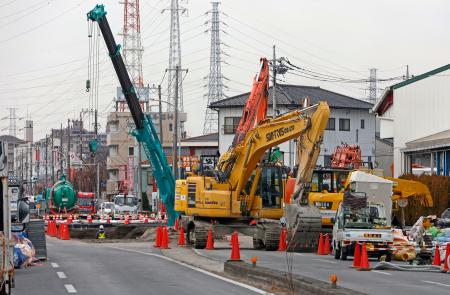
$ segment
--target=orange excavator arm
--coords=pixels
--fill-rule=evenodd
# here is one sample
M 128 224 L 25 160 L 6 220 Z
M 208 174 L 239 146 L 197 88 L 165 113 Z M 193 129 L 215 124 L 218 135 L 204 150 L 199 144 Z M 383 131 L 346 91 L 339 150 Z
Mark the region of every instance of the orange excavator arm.
M 268 92 L 269 70 L 268 62 L 266 58 L 260 58 L 260 68 L 258 74 L 254 77 L 252 89 L 243 111 L 238 127 L 237 127 L 235 136 L 233 140 L 232 148 L 242 141 L 249 130 L 255 127 L 255 126 L 266 118 L 268 101 Z

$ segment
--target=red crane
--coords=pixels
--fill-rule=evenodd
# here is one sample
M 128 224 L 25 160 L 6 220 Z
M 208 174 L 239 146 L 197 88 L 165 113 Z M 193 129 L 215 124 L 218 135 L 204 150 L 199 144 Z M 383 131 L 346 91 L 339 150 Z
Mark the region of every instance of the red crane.
M 354 145 L 342 144 L 337 147 L 335 151 L 332 155 L 331 167 L 334 168 L 359 169 L 362 166 L 363 162 L 362 163 L 361 149 L 359 145 Z

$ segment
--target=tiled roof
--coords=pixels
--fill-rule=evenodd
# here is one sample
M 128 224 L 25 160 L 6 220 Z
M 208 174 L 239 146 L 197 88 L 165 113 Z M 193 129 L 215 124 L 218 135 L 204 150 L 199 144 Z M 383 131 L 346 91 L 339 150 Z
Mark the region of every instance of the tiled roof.
M 327 101 L 327 102 L 331 108 L 369 109 L 373 108 L 372 104 L 358 99 L 317 87 L 294 85 L 279 84 L 277 87 L 277 105 L 282 106 L 293 107 L 301 105 L 303 98 L 307 97 L 311 98 L 311 103 L 314 104 L 320 101 Z M 213 103 L 208 107 L 213 108 L 244 107 L 250 93 L 246 93 L 228 98 Z M 272 105 L 272 86 L 269 89 L 269 105 Z

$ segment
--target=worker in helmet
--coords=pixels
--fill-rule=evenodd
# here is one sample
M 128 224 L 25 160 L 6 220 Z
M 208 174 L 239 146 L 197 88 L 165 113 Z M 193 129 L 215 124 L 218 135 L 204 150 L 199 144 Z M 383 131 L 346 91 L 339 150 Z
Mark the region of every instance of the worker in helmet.
M 102 225 L 100 225 L 96 235 L 96 239 L 105 239 L 106 237 L 105 231 L 104 230 L 104 226 Z

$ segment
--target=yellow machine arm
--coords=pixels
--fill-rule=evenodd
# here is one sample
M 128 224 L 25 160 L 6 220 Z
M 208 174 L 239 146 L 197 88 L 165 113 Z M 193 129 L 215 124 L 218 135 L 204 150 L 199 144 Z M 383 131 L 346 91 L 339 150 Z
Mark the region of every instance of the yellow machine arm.
M 300 137 L 301 141 L 299 144 L 306 146 L 314 150 L 319 147 L 313 147 L 320 141 L 329 116 L 329 108 L 326 102 L 320 102 L 319 104 L 300 110 L 295 110 L 274 119 L 269 119 L 264 121 L 252 130 L 248 132 L 244 140 L 232 149 L 222 155 L 217 166 L 220 180 L 229 184 L 231 188 L 239 193 L 242 189 L 268 149 L 294 138 Z M 303 173 L 311 174 L 316 161 L 309 158 L 305 152 L 305 156 L 299 159 L 303 163 L 302 168 Z M 315 136 L 320 135 L 320 140 Z
M 433 207 L 433 200 L 430 192 L 427 186 L 421 182 L 389 177 L 383 177 L 394 182 L 392 200 L 396 201 L 400 199 L 407 199 L 413 197 L 420 198 L 421 204 L 426 207 Z
M 329 117 L 330 113 L 328 105 L 317 108 L 312 117 L 311 124 L 312 122 L 312 128 L 306 132 L 301 134 L 297 143 L 297 155 L 298 169 L 293 193 L 291 203 L 302 201 L 302 203 L 307 203 L 307 195 L 304 193 L 305 187 L 309 185 L 312 179 L 313 172 L 317 162 L 318 157 L 320 153 L 320 146 L 323 140 L 323 136 Z M 300 200 L 302 198 L 306 198 L 306 199 Z

